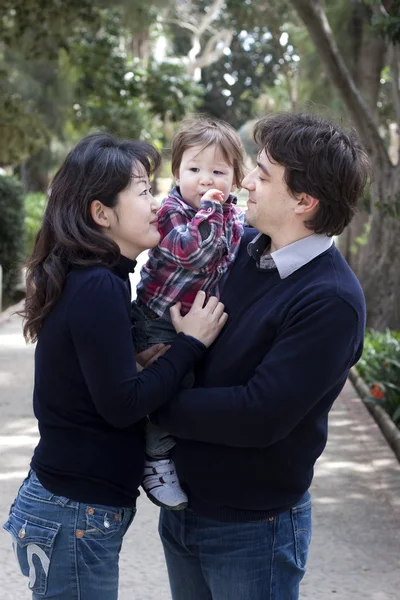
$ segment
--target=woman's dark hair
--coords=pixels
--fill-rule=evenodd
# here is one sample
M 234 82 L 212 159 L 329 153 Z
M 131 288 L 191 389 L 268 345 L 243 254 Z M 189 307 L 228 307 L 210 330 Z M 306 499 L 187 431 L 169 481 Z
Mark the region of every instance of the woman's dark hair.
M 261 150 L 265 149 L 266 153 L 271 161 L 285 167 L 284 179 L 288 189 L 293 195 L 306 193 L 319 200 L 318 210 L 314 218 L 304 223 L 313 232 L 331 236 L 340 234 L 353 218 L 359 199 L 362 195 L 370 174 L 370 162 L 353 131 L 342 131 L 331 123 L 312 115 L 303 113 L 298 114 L 280 113 L 268 116 L 255 124 L 254 138 Z
M 41 228 L 38 232 L 33 250 L 27 262 L 27 274 L 25 307 L 21 314 L 24 318 L 24 336 L 27 341 L 36 341 L 43 322 L 60 297 L 69 270 L 74 267 L 86 267 L 98 264 L 113 266 L 119 260 L 120 252 L 118 245 L 104 234 L 91 218 L 90 207 L 93 200 L 98 200 L 110 208 L 117 206 L 119 193 L 129 187 L 132 177 L 140 177 L 144 168 L 149 177 L 159 165 L 160 157 L 157 151 L 147 143 L 127 140 L 119 141 L 108 133 L 97 133 L 84 138 L 71 150 L 52 181 L 48 201 Z

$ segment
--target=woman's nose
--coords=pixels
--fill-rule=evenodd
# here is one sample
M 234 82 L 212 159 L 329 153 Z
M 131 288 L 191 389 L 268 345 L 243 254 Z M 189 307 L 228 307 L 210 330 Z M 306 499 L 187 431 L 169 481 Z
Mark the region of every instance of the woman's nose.
M 155 212 L 157 212 L 159 208 L 159 204 L 157 200 L 152 196 L 151 199 L 151 212 L 157 213 Z

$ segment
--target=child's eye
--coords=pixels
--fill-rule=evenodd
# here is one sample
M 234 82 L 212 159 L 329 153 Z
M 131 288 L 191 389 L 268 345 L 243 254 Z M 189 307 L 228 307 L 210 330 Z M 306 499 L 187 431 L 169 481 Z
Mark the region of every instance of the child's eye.
M 190 171 L 195 173 L 199 172 L 199 168 L 197 168 L 193 167 L 189 169 Z
M 216 175 L 222 175 L 225 174 L 221 171 L 219 171 L 215 170 L 214 173 Z

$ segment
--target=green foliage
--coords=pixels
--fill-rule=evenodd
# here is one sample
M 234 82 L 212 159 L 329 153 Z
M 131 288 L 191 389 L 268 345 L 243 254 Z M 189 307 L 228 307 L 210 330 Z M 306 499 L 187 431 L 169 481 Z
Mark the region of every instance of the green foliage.
M 25 196 L 24 205 L 25 203 L 25 216 L 26 238 L 26 251 L 28 256 L 31 252 L 38 232 L 41 226 L 43 215 L 47 202 L 47 198 L 44 194 L 36 193 L 30 193 Z
M 271 35 L 266 27 L 259 27 L 244 33 L 239 31 L 234 35 L 229 54 L 202 71 L 202 82 L 206 90 L 202 110 L 216 117 L 228 121 L 235 127 L 239 127 L 254 115 L 254 103 L 266 87 L 273 87 L 276 76 L 274 69 L 279 57 Z
M 386 39 L 395 44 L 400 43 L 400 0 L 391 0 L 390 2 L 379 0 L 366 0 L 375 10 L 372 19 L 372 26 Z
M 182 119 L 186 113 L 192 113 L 196 111 L 200 104 L 202 96 L 202 90 L 201 86 L 194 82 L 192 77 L 188 75 L 185 69 L 182 65 L 170 62 L 158 63 L 151 61 L 144 79 L 144 92 L 150 104 L 151 112 L 163 119 L 167 116 L 171 120 L 176 122 Z
M 11 297 L 19 278 L 19 270 L 25 254 L 25 239 L 24 206 L 23 191 L 22 187 L 14 178 L 7 176 L 0 176 L 0 263 L 3 268 L 3 292 L 5 296 Z
M 361 376 L 371 389 L 374 384 L 385 393 L 383 399 L 371 399 L 371 401 L 379 402 L 397 424 L 400 424 L 400 332 L 396 332 L 388 330 L 385 332 L 380 332 L 369 329 L 366 333 L 364 351 L 361 359 L 357 365 L 357 368 Z

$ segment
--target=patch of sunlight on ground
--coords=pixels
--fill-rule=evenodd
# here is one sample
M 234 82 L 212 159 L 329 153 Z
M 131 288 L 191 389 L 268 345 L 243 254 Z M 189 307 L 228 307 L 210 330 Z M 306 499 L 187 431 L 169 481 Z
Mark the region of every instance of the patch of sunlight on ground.
M 26 477 L 27 475 L 27 471 L 26 469 L 23 471 L 14 471 L 10 473 L 1 473 L 0 471 L 0 481 L 2 481 L 14 479 L 22 479 Z
M 0 348 L 5 347 L 3 348 L 23 349 L 31 350 L 30 346 L 27 345 L 21 333 L 15 333 L 13 334 L 5 334 L 0 336 Z
M 0 447 L 4 447 L 13 448 L 25 446 L 31 446 L 36 443 L 38 436 L 18 435 L 13 435 L 9 436 L 0 436 Z
M 329 462 L 319 463 L 319 476 L 330 473 L 328 472 L 344 469 L 351 471 L 362 473 L 372 473 L 376 470 L 372 465 L 368 464 L 362 464 L 354 462 L 346 461 L 339 461 L 335 462 L 331 460 Z

